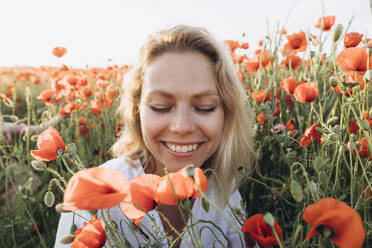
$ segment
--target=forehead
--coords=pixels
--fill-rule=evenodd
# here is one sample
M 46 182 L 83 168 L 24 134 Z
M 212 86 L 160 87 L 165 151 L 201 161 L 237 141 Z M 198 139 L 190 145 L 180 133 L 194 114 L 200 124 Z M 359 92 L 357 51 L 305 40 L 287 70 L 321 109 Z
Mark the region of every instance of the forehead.
M 213 91 L 217 93 L 217 83 L 216 74 L 212 64 L 208 57 L 199 52 L 193 51 L 187 51 L 183 52 L 167 52 L 157 57 L 145 68 L 142 92 L 146 94 L 156 91 L 163 91 L 168 92 L 171 94 L 199 94 L 204 91 Z

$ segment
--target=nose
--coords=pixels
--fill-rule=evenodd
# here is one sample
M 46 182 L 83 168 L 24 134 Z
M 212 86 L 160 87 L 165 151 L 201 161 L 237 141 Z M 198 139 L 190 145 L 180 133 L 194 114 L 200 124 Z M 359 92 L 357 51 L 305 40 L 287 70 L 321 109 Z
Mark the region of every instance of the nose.
M 190 109 L 183 107 L 184 108 L 179 108 L 174 112 L 172 117 L 171 117 L 169 130 L 172 132 L 181 134 L 185 134 L 193 132 L 196 128 L 196 126 L 194 118 L 192 113 Z

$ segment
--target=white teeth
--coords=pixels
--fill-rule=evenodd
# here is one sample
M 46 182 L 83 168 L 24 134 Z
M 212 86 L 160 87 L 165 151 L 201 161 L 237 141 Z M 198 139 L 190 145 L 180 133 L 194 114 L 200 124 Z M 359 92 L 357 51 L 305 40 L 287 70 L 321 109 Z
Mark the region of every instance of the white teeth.
M 167 147 L 171 150 L 176 152 L 183 153 L 194 151 L 198 146 L 198 144 L 190 145 L 185 145 L 183 146 L 177 145 L 166 143 Z
M 181 148 L 182 150 L 181 146 L 176 146 L 176 152 L 181 152 Z

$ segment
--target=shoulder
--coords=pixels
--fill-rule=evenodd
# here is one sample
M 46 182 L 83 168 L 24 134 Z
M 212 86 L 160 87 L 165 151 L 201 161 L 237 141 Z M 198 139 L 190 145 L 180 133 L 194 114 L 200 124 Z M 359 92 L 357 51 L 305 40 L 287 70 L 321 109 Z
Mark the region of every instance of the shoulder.
M 127 163 L 125 159 L 125 156 L 120 156 L 122 157 L 115 158 L 108 161 L 99 166 L 99 167 L 106 168 L 110 168 L 116 170 L 120 172 L 129 180 L 130 180 L 137 176 L 144 174 L 144 171 L 141 165 L 139 160 L 135 161 L 134 160 L 135 166 L 132 166 Z

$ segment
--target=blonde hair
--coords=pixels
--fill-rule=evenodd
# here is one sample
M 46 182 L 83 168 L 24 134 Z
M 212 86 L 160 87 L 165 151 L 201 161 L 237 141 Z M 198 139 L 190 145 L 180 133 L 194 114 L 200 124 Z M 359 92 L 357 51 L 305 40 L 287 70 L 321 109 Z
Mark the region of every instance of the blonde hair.
M 113 154 L 117 157 L 125 155 L 127 162 L 134 167 L 134 161 L 139 159 L 146 170 L 150 168 L 156 169 L 154 159 L 144 143 L 141 130 L 139 110 L 144 72 L 145 68 L 157 57 L 166 52 L 197 51 L 207 56 L 213 65 L 217 80 L 217 88 L 223 103 L 225 121 L 220 145 L 213 156 L 208 160 L 210 168 L 215 171 L 225 189 L 231 189 L 233 179 L 236 187 L 240 178 L 237 170 L 241 167 L 251 167 L 254 154 L 253 138 L 254 134 L 252 123 L 249 117 L 250 109 L 245 92 L 238 78 L 230 55 L 224 47 L 214 39 L 210 33 L 203 28 L 180 25 L 166 30 L 160 31 L 151 36 L 141 49 L 138 61 L 131 69 L 126 76 L 123 85 L 123 92 L 118 112 L 123 120 L 124 128 L 119 138 L 112 147 Z

